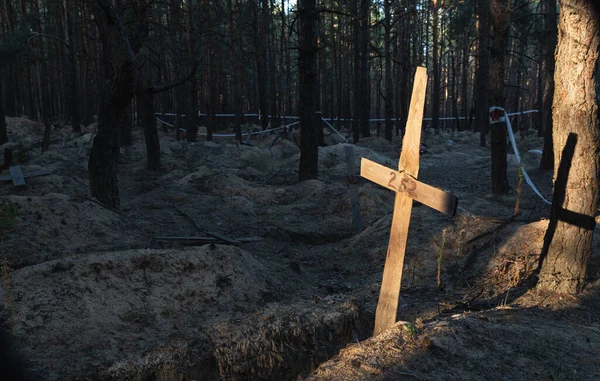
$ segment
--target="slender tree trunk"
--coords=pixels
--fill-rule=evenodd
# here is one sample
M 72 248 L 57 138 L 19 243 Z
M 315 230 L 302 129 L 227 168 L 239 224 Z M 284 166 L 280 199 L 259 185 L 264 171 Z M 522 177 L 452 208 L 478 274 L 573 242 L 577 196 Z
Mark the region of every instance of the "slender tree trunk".
M 385 122 L 385 138 L 390 141 L 392 141 L 392 137 L 394 124 L 392 120 L 394 111 L 393 104 L 394 106 L 394 85 L 392 79 L 392 64 L 390 44 L 391 22 L 390 0 L 384 0 L 384 15 L 385 19 L 384 24 L 384 31 L 385 77 L 385 102 L 384 106 Z
M 132 127 L 133 129 L 132 114 L 132 106 L 131 104 L 126 108 L 126 112 L 123 114 L 123 118 L 120 122 L 121 126 L 121 146 L 130 146 L 133 144 Z
M 544 143 L 540 165 L 540 169 L 548 170 L 553 169 L 554 161 L 553 141 L 552 134 L 553 129 L 552 110 L 552 106 L 555 88 L 554 80 L 555 64 L 554 54 L 557 43 L 557 28 L 556 24 L 557 12 L 557 7 L 556 0 L 545 0 L 546 7 L 545 20 L 546 29 L 545 46 L 545 57 L 544 88 L 542 106 L 540 112 L 544 137 Z
M 190 79 L 190 106 L 187 115 L 186 141 L 193 142 L 197 141 L 199 123 L 198 106 L 198 83 L 197 74 L 194 74 Z M 188 0 L 187 17 L 187 43 L 188 57 L 191 64 L 196 61 L 195 37 L 194 32 L 194 17 L 195 15 L 193 2 Z M 206 23 L 202 23 L 202 28 Z M 203 62 L 203 66 L 205 66 L 205 62 Z
M 259 27 L 258 32 L 255 36 L 256 48 L 256 61 L 257 71 L 259 107 L 262 129 L 265 130 L 268 128 L 269 120 L 268 114 L 269 114 L 268 96 L 267 92 L 270 88 L 269 83 L 269 77 L 267 71 L 270 66 L 267 65 L 267 51 L 265 38 L 267 38 L 269 29 L 269 20 L 270 10 L 267 0 L 261 0 L 260 20 L 258 22 Z M 273 60 L 274 56 L 271 56 L 271 60 Z
M 459 118 L 460 117 L 459 112 L 458 101 L 459 95 L 457 80 L 458 82 L 458 63 L 456 57 L 456 53 L 452 51 L 450 53 L 452 76 L 452 111 L 456 119 L 455 120 L 456 128 L 459 132 L 463 130 L 461 122 Z
M 241 129 L 242 107 L 240 86 L 243 79 L 240 68 L 242 65 L 242 55 L 238 54 L 242 48 L 235 37 L 234 20 L 234 6 L 231 0 L 227 0 L 228 18 L 228 27 L 230 51 L 230 55 L 231 73 L 238 74 L 233 76 L 231 85 L 233 94 L 233 103 L 234 125 L 235 139 L 241 142 L 242 138 Z
M 0 67 L 0 145 L 7 143 L 8 141 L 7 129 L 4 109 L 3 96 L 3 83 L 4 81 L 3 72 Z
M 508 25 L 507 21 L 508 15 L 505 0 L 491 0 L 492 30 L 491 57 L 491 75 L 492 95 L 491 100 L 493 106 L 504 107 L 504 67 L 505 49 L 508 36 Z M 507 150 L 506 146 L 507 134 L 506 129 L 504 124 L 500 123 L 494 125 L 491 132 L 491 143 L 492 159 L 491 172 L 492 192 L 495 194 L 504 194 L 508 193 L 507 167 Z
M 154 100 L 154 94 L 150 91 L 144 91 L 137 94 L 138 114 L 143 127 L 145 139 L 147 155 L 147 163 L 146 168 L 151 171 L 158 171 L 160 168 L 160 143 L 156 124 Z
M 478 36 L 479 44 L 478 51 L 479 65 L 476 73 L 475 120 L 475 130 L 480 132 L 480 146 L 486 147 L 486 135 L 489 129 L 489 101 L 490 79 L 490 54 L 489 41 L 490 19 L 490 0 L 481 0 L 478 4 L 479 21 L 478 22 Z
M 370 126 L 369 121 L 371 101 L 370 73 L 369 62 L 369 43 L 370 17 L 370 0 L 360 0 L 360 23 L 359 46 L 360 51 L 359 70 L 359 98 L 358 109 L 360 124 L 360 130 L 363 137 L 370 137 Z
M 300 0 L 299 4 L 300 30 L 299 58 L 300 128 L 300 149 L 301 153 L 300 160 L 299 173 L 300 181 L 311 179 L 316 179 L 318 174 L 318 148 L 317 123 L 315 115 L 316 107 L 316 96 L 318 89 L 316 85 L 317 75 L 316 60 L 317 49 L 316 42 L 316 0 Z
M 81 130 L 80 100 L 77 78 L 77 65 L 75 57 L 75 50 L 73 34 L 73 23 L 70 8 L 71 10 L 72 5 L 69 0 L 63 0 L 64 23 L 65 49 L 65 53 L 68 64 L 68 93 L 66 94 L 68 101 L 68 110 L 71 121 L 72 129 L 73 132 L 80 132 Z
M 325 56 L 322 50 L 323 38 L 323 34 L 319 33 L 317 37 L 317 79 L 316 88 L 317 86 L 315 106 L 317 115 L 315 119 L 318 144 L 318 146 L 325 146 L 324 135 L 321 121 L 324 101 L 321 95 L 325 84 L 322 79 L 324 70 L 326 72 Z M 317 18 L 317 31 L 321 31 L 322 27 L 320 18 Z
M 352 130 L 354 143 L 358 142 L 360 138 L 360 117 L 361 104 L 364 94 L 361 94 L 360 81 L 360 64 L 361 60 L 360 53 L 361 55 L 360 46 L 360 27 L 361 23 L 358 10 L 360 0 L 355 0 L 351 6 L 351 11 L 352 19 L 356 21 L 352 22 L 353 27 L 352 31 L 353 51 L 353 83 L 352 87 L 353 99 L 354 100 L 352 113 L 353 117 Z
M 465 33 L 463 36 L 463 40 L 462 63 L 461 67 L 462 71 L 461 76 L 461 87 L 460 92 L 462 115 L 463 117 L 468 118 L 469 116 L 469 112 L 468 91 L 469 55 L 470 51 L 469 38 L 469 34 Z M 463 125 L 465 129 L 468 128 L 469 121 L 465 119 Z
M 600 45 L 600 15 L 592 1 L 580 0 L 562 0 L 559 24 L 558 42 L 556 54 L 555 95 L 553 102 L 553 142 L 555 149 L 554 169 L 555 177 L 551 217 L 545 238 L 541 258 L 541 267 L 537 288 L 564 293 L 576 293 L 582 290 L 586 276 L 587 266 L 591 253 L 595 222 L 594 218 L 598 202 L 599 190 L 600 157 L 597 150 L 600 145 L 599 88 L 598 68 Z
M 440 78 L 439 45 L 438 10 L 437 0 L 432 0 L 432 16 L 433 20 L 432 35 L 432 60 L 433 74 L 432 79 L 433 83 L 431 96 L 432 118 L 432 126 L 435 130 L 439 128 L 439 119 L 440 97 L 440 87 L 441 83 Z

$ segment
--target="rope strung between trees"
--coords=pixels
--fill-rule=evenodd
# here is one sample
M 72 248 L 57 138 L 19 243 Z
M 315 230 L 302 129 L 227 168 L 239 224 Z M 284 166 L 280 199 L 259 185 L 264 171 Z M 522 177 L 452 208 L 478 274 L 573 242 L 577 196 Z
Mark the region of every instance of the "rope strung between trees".
M 519 113 L 508 114 L 503 108 L 495 106 L 491 106 L 489 110 L 490 118 L 490 125 L 497 124 L 505 122 L 505 126 L 508 132 L 509 138 L 518 163 L 521 167 L 524 178 L 527 183 L 538 196 L 546 203 L 551 205 L 551 202 L 545 199 L 533 183 L 526 171 L 522 162 L 517 146 L 515 138 L 509 116 L 528 113 L 533 112 L 537 112 L 537 110 L 533 110 Z M 500 116 L 500 112 L 504 112 L 504 116 Z
M 247 133 L 243 133 L 240 135 L 245 136 L 258 135 L 287 128 L 295 125 L 300 123 L 300 121 L 296 122 L 275 128 L 259 131 Z M 221 134 L 213 133 L 212 136 L 215 137 L 235 137 L 237 134 Z M 170 124 L 159 118 L 155 117 L 157 121 L 166 125 L 170 127 L 174 127 L 174 125 Z M 198 135 L 205 136 L 208 134 L 206 133 L 198 133 Z M 180 131 L 188 131 L 185 129 L 180 127 Z

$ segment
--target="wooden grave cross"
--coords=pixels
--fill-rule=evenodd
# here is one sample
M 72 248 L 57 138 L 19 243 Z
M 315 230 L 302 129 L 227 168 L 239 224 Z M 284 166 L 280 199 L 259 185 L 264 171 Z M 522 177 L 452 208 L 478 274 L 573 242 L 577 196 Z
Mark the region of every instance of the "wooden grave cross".
M 9 174 L 7 175 L 0 176 L 0 181 L 11 181 L 15 187 L 21 187 L 26 185 L 25 178 L 37 176 L 42 176 L 51 174 L 46 170 L 34 171 L 36 172 L 23 173 L 20 166 L 16 165 L 17 166 L 9 166 Z
M 389 243 L 378 304 L 376 312 L 374 333 L 374 337 L 395 323 L 403 269 L 413 199 L 442 212 L 452 216 L 456 213 L 457 201 L 456 197 L 443 191 L 418 181 L 421 128 L 425 101 L 427 76 L 425 67 L 417 67 L 405 135 L 403 139 L 402 149 L 399 161 L 398 170 L 391 169 L 364 158 L 361 161 L 361 176 L 391 190 L 396 192 Z

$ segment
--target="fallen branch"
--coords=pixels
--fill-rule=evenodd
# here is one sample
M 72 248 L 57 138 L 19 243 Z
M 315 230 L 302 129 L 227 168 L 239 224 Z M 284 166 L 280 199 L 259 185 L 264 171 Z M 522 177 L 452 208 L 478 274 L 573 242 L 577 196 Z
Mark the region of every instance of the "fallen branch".
M 180 237 L 176 236 L 171 237 L 169 236 L 164 236 L 152 237 L 156 240 L 173 241 L 199 241 L 211 243 L 216 242 L 223 242 L 235 244 L 244 243 L 257 242 L 263 239 L 260 237 L 246 237 L 230 238 L 223 236 L 219 235 L 219 237 L 213 236 L 184 236 Z
M 509 224 L 515 221 L 518 216 L 520 216 L 520 212 L 512 216 L 506 220 L 502 221 L 501 224 L 494 228 L 481 234 L 470 239 L 466 242 L 467 245 L 472 243 L 478 240 L 488 236 L 500 230 Z M 491 222 L 499 222 L 502 220 L 491 220 Z
M 283 169 L 280 169 L 277 171 L 266 179 L 266 180 L 263 181 L 263 185 L 266 185 L 266 183 L 280 173 Z

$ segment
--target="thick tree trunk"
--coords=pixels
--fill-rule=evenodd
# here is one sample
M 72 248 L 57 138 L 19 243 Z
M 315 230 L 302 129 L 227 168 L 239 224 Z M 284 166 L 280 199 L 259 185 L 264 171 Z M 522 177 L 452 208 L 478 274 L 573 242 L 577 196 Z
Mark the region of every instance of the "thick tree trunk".
M 545 59 L 544 88 L 542 106 L 540 113 L 544 138 L 544 145 L 540 165 L 540 169 L 548 170 L 553 169 L 554 161 L 554 154 L 552 142 L 552 133 L 553 127 L 552 122 L 552 106 L 554 95 L 554 88 L 555 60 L 554 55 L 557 43 L 557 28 L 556 24 L 557 10 L 556 0 L 545 0 L 546 7 L 545 20 L 546 29 L 545 48 Z
M 479 42 L 478 51 L 478 59 L 479 65 L 476 74 L 475 83 L 476 81 L 475 90 L 476 94 L 475 99 L 475 131 L 480 132 L 480 146 L 486 147 L 486 138 L 489 128 L 489 101 L 490 79 L 490 50 L 489 46 L 490 12 L 489 0 L 480 0 L 478 4 L 479 21 L 478 22 L 478 38 Z
M 508 26 L 507 19 L 508 17 L 505 0 L 491 0 L 492 30 L 491 57 L 491 78 L 492 94 L 491 98 L 492 106 L 504 107 L 504 65 L 505 51 L 508 35 Z M 507 151 L 506 147 L 507 135 L 506 129 L 504 123 L 498 123 L 493 126 L 491 132 L 491 154 L 492 158 L 491 173 L 492 193 L 497 194 L 504 194 L 508 193 L 507 167 Z
M 299 175 L 300 181 L 311 179 L 316 179 L 318 174 L 318 143 L 317 128 L 318 124 L 315 117 L 316 105 L 316 97 L 318 89 L 316 85 L 317 76 L 316 59 L 317 49 L 316 42 L 316 0 L 300 0 L 299 6 L 300 28 L 299 61 L 299 80 L 300 86 L 299 90 L 300 108 L 300 148 L 301 154 L 300 158 Z
M 592 245 L 599 191 L 600 157 L 597 150 L 600 145 L 600 119 L 598 115 L 599 97 L 598 67 L 600 46 L 600 15 L 590 0 L 562 0 L 559 24 L 558 45 L 556 53 L 555 94 L 553 105 L 553 132 L 555 180 L 551 218 L 545 238 L 541 259 L 541 267 L 537 288 L 564 293 L 577 293 L 583 288 Z
M 107 206 L 119 209 L 120 205 L 117 174 L 120 145 L 120 134 L 119 125 L 132 99 L 135 80 L 135 70 L 134 55 L 120 17 L 112 3 L 107 0 L 97 0 L 94 4 L 94 14 L 98 24 L 102 41 L 103 52 L 105 60 L 106 84 L 104 88 L 99 114 L 97 131 L 93 144 L 88 164 L 88 172 L 92 196 Z
M 120 202 L 118 186 L 118 165 L 120 146 L 120 131 L 118 127 L 121 120 L 124 116 L 125 107 L 117 107 L 109 100 L 113 97 L 107 97 L 101 106 L 98 124 L 98 129 L 93 144 L 88 164 L 88 172 L 92 196 L 99 200 L 102 203 L 110 207 L 116 208 L 120 208 Z

